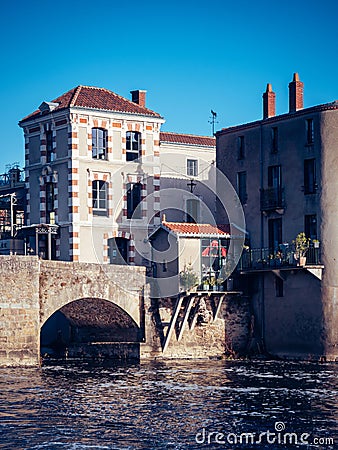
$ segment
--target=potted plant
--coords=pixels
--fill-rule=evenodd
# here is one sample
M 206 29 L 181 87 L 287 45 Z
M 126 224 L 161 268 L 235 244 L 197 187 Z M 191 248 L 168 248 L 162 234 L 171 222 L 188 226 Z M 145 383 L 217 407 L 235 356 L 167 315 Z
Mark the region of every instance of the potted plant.
M 314 248 L 319 248 L 320 244 L 320 241 L 316 239 L 315 239 L 312 241 L 314 245 Z
M 216 283 L 216 279 L 215 277 L 211 277 L 209 281 L 210 290 L 216 290 L 217 288 Z
M 209 279 L 207 278 L 203 278 L 202 283 L 202 290 L 204 291 L 208 291 L 209 289 Z
M 220 291 L 224 291 L 224 280 L 223 278 L 219 278 L 216 283 L 217 285 L 217 290 Z
M 190 290 L 195 287 L 198 283 L 198 277 L 196 273 L 194 271 L 191 263 L 190 263 L 186 266 L 184 266 L 184 270 L 180 273 L 180 284 L 183 288 L 185 291 Z
M 302 266 L 306 265 L 306 254 L 309 248 L 310 240 L 311 239 L 307 238 L 304 232 L 302 232 L 298 234 L 296 238 L 293 242 L 295 248 L 295 252 L 294 254 L 295 258 L 298 262 L 298 265 Z

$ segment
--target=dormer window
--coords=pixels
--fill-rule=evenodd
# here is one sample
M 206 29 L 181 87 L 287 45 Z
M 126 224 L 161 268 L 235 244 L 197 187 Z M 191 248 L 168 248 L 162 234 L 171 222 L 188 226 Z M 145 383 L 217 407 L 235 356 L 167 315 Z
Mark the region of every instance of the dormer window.
M 100 159 L 104 160 L 107 159 L 107 147 L 108 141 L 107 130 L 99 128 L 93 128 L 92 131 L 92 155 L 93 159 Z
M 133 161 L 139 158 L 141 153 L 141 133 L 134 131 L 128 131 L 126 134 L 126 160 L 129 161 Z
M 51 102 L 41 102 L 43 103 L 39 106 L 39 110 L 43 113 L 47 113 L 52 111 L 57 107 L 59 106 L 59 103 Z

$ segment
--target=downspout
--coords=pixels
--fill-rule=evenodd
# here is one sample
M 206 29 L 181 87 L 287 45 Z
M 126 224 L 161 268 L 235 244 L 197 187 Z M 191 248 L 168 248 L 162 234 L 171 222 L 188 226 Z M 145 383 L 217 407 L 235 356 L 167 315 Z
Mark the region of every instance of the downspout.
M 261 300 L 260 304 L 261 326 L 261 337 L 262 349 L 265 353 L 265 295 L 264 290 L 265 292 L 264 277 L 264 272 L 262 272 L 261 277 Z M 263 137 L 262 122 L 260 122 L 260 201 L 261 199 L 264 187 L 264 158 Z M 261 209 L 260 218 L 261 216 L 260 225 L 260 241 L 261 255 L 261 259 L 263 259 L 264 239 L 264 217 L 263 212 L 260 204 L 260 211 Z

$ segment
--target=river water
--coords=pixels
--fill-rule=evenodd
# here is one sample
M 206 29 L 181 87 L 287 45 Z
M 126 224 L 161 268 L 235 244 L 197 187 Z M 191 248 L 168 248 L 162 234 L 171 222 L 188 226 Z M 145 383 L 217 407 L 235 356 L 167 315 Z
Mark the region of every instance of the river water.
M 330 364 L 260 361 L 172 361 L 113 366 L 66 362 L 38 368 L 0 368 L 1 391 L 0 398 L 0 448 L 17 450 L 24 449 L 199 449 L 207 448 L 214 449 L 282 449 L 288 448 L 331 449 L 338 448 L 338 364 Z

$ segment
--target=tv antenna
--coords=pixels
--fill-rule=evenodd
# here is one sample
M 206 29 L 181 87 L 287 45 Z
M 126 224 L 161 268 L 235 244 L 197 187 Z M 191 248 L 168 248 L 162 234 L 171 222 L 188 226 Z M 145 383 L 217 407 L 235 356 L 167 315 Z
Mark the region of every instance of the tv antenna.
M 209 120 L 208 123 L 210 123 L 212 126 L 212 134 L 214 137 L 215 133 L 215 124 L 218 123 L 217 118 L 217 113 L 212 110 L 211 111 L 211 115 L 212 115 Z

